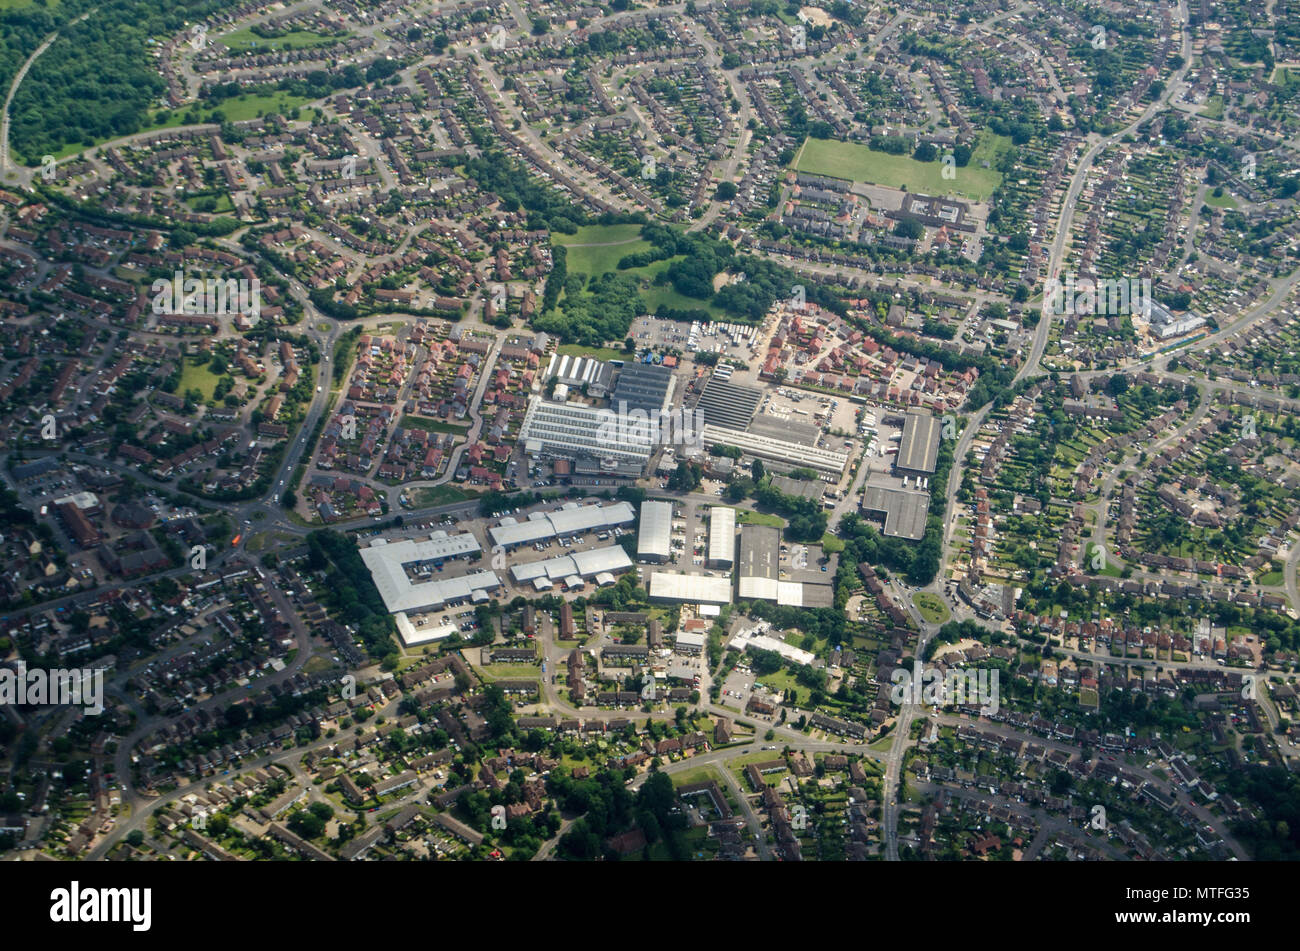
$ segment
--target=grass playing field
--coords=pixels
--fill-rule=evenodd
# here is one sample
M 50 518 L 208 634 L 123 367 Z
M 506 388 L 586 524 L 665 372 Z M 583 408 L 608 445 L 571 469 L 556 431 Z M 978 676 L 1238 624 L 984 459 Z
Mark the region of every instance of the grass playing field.
M 1012 145 L 1009 138 L 985 133 L 980 139 L 967 166 L 955 168 L 956 178 L 949 180 L 942 177 L 943 161 L 921 162 L 907 155 L 897 155 L 873 150 L 864 145 L 812 138 L 807 139 L 791 165 L 798 171 L 841 178 L 935 196 L 956 195 L 976 201 L 986 201 L 1001 183 L 1002 175 L 995 169 L 998 156 Z
M 637 224 L 582 226 L 573 235 L 555 234 L 554 241 L 567 247 L 566 267 L 569 273 L 581 273 L 594 276 L 615 270 L 620 259 L 626 255 L 649 250 L 651 245 L 639 237 L 642 225 Z

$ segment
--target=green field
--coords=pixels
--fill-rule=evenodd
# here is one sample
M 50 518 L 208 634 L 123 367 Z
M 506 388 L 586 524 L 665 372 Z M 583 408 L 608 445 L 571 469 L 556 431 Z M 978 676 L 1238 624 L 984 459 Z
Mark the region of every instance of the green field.
M 1222 119 L 1224 111 L 1224 101 L 1222 96 L 1216 95 L 1208 98 L 1204 107 L 1198 114 L 1212 120 Z
M 482 666 L 475 666 L 474 670 L 485 680 L 491 681 L 504 680 L 540 680 L 541 676 L 540 668 L 528 664 L 501 663 Z
M 1237 208 L 1237 201 L 1229 194 L 1226 191 L 1221 195 L 1217 197 L 1211 191 L 1206 193 L 1205 202 L 1209 206 L 1217 208 Z
M 651 250 L 652 246 L 639 237 L 642 226 L 638 224 L 584 225 L 574 235 L 554 234 L 553 241 L 568 248 L 566 264 L 568 273 L 592 276 L 613 272 L 638 280 L 639 292 L 648 313 L 653 313 L 661 306 L 678 309 L 697 309 L 707 311 L 712 317 L 726 317 L 726 311 L 708 302 L 680 294 L 668 285 L 655 286 L 653 280 L 682 256 L 677 256 L 638 267 L 619 270 L 616 265 L 624 256 Z
M 558 354 L 583 357 L 584 356 L 603 361 L 616 360 L 627 360 L 630 356 L 626 351 L 609 348 L 590 347 L 577 344 L 563 344 L 558 347 Z
M 281 547 L 290 545 L 296 540 L 294 536 L 281 532 L 264 531 L 253 534 L 245 541 L 245 549 L 252 553 L 259 553 L 275 547 Z
M 553 234 L 554 240 L 568 249 L 566 263 L 568 273 L 581 273 L 593 276 L 616 270 L 617 263 L 623 256 L 650 250 L 651 245 L 639 237 L 642 225 L 636 224 L 618 224 L 614 225 L 593 225 L 580 227 L 574 235 Z
M 246 53 L 256 51 L 263 52 L 299 49 L 331 45 L 338 42 L 345 37 L 322 34 L 306 30 L 292 30 L 284 35 L 269 39 L 257 35 L 248 27 L 217 38 L 216 42 L 222 43 L 235 52 Z
M 739 524 L 761 525 L 765 525 L 784 529 L 786 524 L 783 518 L 773 514 L 765 514 L 746 510 L 741 512 L 737 520 Z
M 192 357 L 186 357 L 184 361 L 178 395 L 182 395 L 190 389 L 198 390 L 202 395 L 204 402 L 213 399 L 213 393 L 220 377 L 210 371 L 208 363 L 199 366 Z
M 1271 84 L 1287 87 L 1293 85 L 1300 84 L 1300 70 L 1286 67 L 1276 67 L 1270 80 Z
M 193 210 L 213 214 L 224 214 L 234 210 L 234 204 L 227 193 L 222 193 L 215 195 L 209 194 L 188 196 L 183 200 Z M 204 199 L 211 199 L 210 203 Z
M 727 311 L 708 302 L 678 293 L 670 286 L 643 285 L 640 292 L 648 312 L 653 313 L 661 306 L 686 310 L 699 309 L 707 312 L 714 317 L 725 317 Z M 623 273 L 636 273 L 643 269 L 634 269 Z M 670 261 L 656 262 L 666 267 Z
M 923 592 L 916 595 L 913 600 L 919 612 L 926 621 L 933 624 L 941 624 L 947 621 L 951 615 L 945 603 L 938 596 L 928 592 Z
M 864 145 L 812 138 L 807 139 L 791 165 L 798 171 L 825 175 L 937 196 L 952 194 L 978 201 L 986 201 L 1001 183 L 1002 176 L 996 169 L 998 155 L 1012 148 L 1011 139 L 986 133 L 982 135 L 967 166 L 957 168 L 955 180 L 946 180 L 942 177 L 943 165 L 941 161 L 921 162 L 907 155 L 897 155 L 873 150 Z M 982 167 L 987 161 L 990 168 Z
M 418 488 L 413 491 L 413 505 L 417 508 L 431 507 L 475 498 L 479 493 L 449 485 Z

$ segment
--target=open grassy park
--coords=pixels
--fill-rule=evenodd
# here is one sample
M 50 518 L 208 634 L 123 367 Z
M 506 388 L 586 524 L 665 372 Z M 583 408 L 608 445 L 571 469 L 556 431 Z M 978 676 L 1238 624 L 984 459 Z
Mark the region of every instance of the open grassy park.
M 709 302 L 682 295 L 668 285 L 654 285 L 654 278 L 676 261 L 681 260 L 681 256 L 655 261 L 643 266 L 619 270 L 617 264 L 625 256 L 650 250 L 652 246 L 640 237 L 642 225 L 630 223 L 626 224 L 582 226 L 573 235 L 553 234 L 553 240 L 567 249 L 566 267 L 569 274 L 584 274 L 592 278 L 612 271 L 638 281 L 638 289 L 647 311 L 653 313 L 661 306 L 685 310 L 696 309 L 705 311 L 715 317 L 725 317 L 725 311 Z
M 200 365 L 191 357 L 185 357 L 183 364 L 180 385 L 178 393 L 183 394 L 191 389 L 199 391 L 205 401 L 211 400 L 216 386 L 219 381 L 220 377 L 212 372 L 207 361 Z
M 967 166 L 956 168 L 956 179 L 948 180 L 942 177 L 943 165 L 941 161 L 921 162 L 908 155 L 899 155 L 873 150 L 865 145 L 813 138 L 807 139 L 792 163 L 792 167 L 801 172 L 824 175 L 936 196 L 952 194 L 975 201 L 986 201 L 1001 183 L 1002 176 L 996 169 L 998 156 L 1013 146 L 1009 138 L 985 133 L 980 139 Z
M 593 225 L 579 227 L 574 235 L 554 234 L 554 240 L 568 249 L 566 263 L 569 273 L 581 273 L 593 276 L 616 270 L 618 261 L 626 255 L 650 250 L 651 245 L 640 238 L 641 225 L 633 224 Z
M 928 592 L 920 592 L 913 599 L 918 610 L 926 621 L 933 624 L 943 624 L 951 617 L 948 608 L 938 596 Z
M 327 35 L 312 31 L 295 29 L 274 38 L 260 37 L 249 28 L 243 28 L 220 37 L 218 41 L 237 53 L 264 52 L 310 48 L 332 45 L 345 37 Z

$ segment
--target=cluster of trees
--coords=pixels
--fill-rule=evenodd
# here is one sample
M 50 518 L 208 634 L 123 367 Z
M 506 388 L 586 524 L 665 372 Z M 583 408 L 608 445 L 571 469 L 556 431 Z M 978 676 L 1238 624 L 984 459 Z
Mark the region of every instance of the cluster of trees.
M 691 857 L 684 836 L 688 824 L 685 814 L 677 806 L 677 796 L 671 780 L 666 773 L 654 771 L 633 797 L 623 784 L 631 778 L 631 770 L 619 771 L 603 770 L 588 780 L 576 781 L 566 774 L 548 776 L 548 789 L 565 812 L 581 812 L 585 813 L 559 841 L 559 852 L 563 857 L 576 860 L 589 860 L 604 857 L 608 860 L 616 859 L 617 855 L 604 849 L 604 839 L 634 828 L 641 829 L 649 846 L 662 840 L 671 860 L 686 861 Z
M 123 0 L 110 6 L 91 0 L 64 0 L 56 6 L 37 0 L 37 4 L 7 11 L 0 19 L 0 75 L 6 88 L 19 66 L 47 35 L 58 29 L 61 37 L 36 62 L 14 97 L 12 137 L 16 151 L 29 162 L 72 145 L 88 146 L 99 140 L 135 133 L 150 126 L 149 110 L 167 89 L 147 53 L 147 42 L 157 36 L 175 34 L 226 6 L 223 0 L 187 0 L 179 4 L 158 4 L 145 0 Z M 247 93 L 260 94 L 279 90 L 313 99 L 388 78 L 401 64 L 380 58 L 363 73 L 355 64 L 328 71 L 318 70 L 301 79 L 284 80 L 274 85 L 244 86 L 233 83 L 216 85 L 206 96 L 211 105 Z M 200 110 L 191 107 L 182 118 L 188 123 L 201 121 Z M 161 124 L 170 116 L 160 111 L 151 121 Z M 71 22 L 89 9 L 91 15 L 81 23 Z M 211 114 L 210 121 L 222 121 L 219 112 Z
M 755 500 L 761 505 L 772 509 L 787 519 L 786 536 L 794 541 L 807 542 L 819 542 L 825 534 L 828 522 L 828 514 L 816 501 L 798 496 L 786 495 L 772 485 L 770 480 L 765 480 L 754 489 Z
M 1251 852 L 1257 861 L 1294 861 L 1300 858 L 1300 778 L 1280 767 L 1251 767 L 1229 771 L 1221 783 L 1233 797 L 1257 803 L 1263 811 L 1263 817 L 1237 822 L 1232 825 L 1232 832 Z
M 598 591 L 588 599 L 588 603 L 601 605 L 615 611 L 624 611 L 642 607 L 647 605 L 645 590 L 641 588 L 638 571 L 634 568 L 620 577 L 615 585 Z
M 307 808 L 296 811 L 289 818 L 287 824 L 289 829 L 305 839 L 316 839 L 324 835 L 327 821 L 334 816 L 334 808 L 325 802 L 317 801 L 311 803 Z
M 522 164 L 498 149 L 494 149 L 479 157 L 467 159 L 463 169 L 466 175 L 485 191 L 490 191 L 499 196 L 503 208 L 508 211 L 525 210 L 528 214 L 528 229 L 543 229 L 569 234 L 575 233 L 578 226 L 590 223 L 588 215 L 554 186 L 546 185 L 530 176 Z
M 595 346 L 625 337 L 635 317 L 646 311 L 636 281 L 626 275 L 610 272 L 589 278 L 581 274 L 568 274 L 564 281 L 564 296 L 557 308 L 543 313 L 533 319 L 533 327 L 568 340 Z M 552 284 L 548 281 L 548 296 Z
M 583 814 L 560 840 L 558 850 L 562 857 L 575 860 L 592 860 L 604 855 L 604 839 L 631 827 L 634 796 L 623 784 L 632 777 L 621 772 L 602 770 L 587 779 L 575 780 L 567 772 L 555 770 L 547 778 L 548 791 L 563 812 Z
M 626 256 L 619 261 L 619 269 L 643 266 L 656 261 L 680 257 L 655 278 L 657 284 L 670 285 L 680 294 L 713 304 L 740 319 L 755 322 L 760 321 L 778 299 L 789 299 L 795 286 L 804 286 L 806 299 L 838 314 L 846 314 L 846 307 L 837 295 L 819 286 L 805 286 L 805 280 L 790 270 L 765 259 L 736 254 L 732 245 L 700 233 L 682 233 L 658 224 L 649 224 L 642 229 L 641 237 L 653 246 L 649 250 Z M 708 320 L 710 315 L 703 310 L 660 307 L 656 316 L 680 320 Z M 713 288 L 716 276 L 724 271 L 745 274 L 744 281 L 724 284 L 716 293 Z
M 703 468 L 697 463 L 689 462 L 685 460 L 679 460 L 676 469 L 670 475 L 668 481 L 668 488 L 674 491 L 689 492 L 699 487 L 703 477 Z
M 928 584 L 939 571 L 939 545 L 931 539 L 932 534 L 928 529 L 925 537 L 918 543 L 899 538 L 886 537 L 873 526 L 862 520 L 855 513 L 850 513 L 841 520 L 839 530 L 841 535 L 846 537 L 846 548 L 841 558 L 841 565 L 863 562 L 884 567 L 906 576 L 910 583 L 921 585 Z
M 348 623 L 354 624 L 366 649 L 372 657 L 384 657 L 395 652 L 395 625 L 385 606 L 355 545 L 346 535 L 330 530 L 316 530 L 307 535 L 308 565 L 311 570 L 326 570 L 327 578 L 322 599 L 330 609 Z
M 832 608 L 803 608 L 781 605 L 765 601 L 748 602 L 744 609 L 744 613 L 770 621 L 774 628 L 784 630 L 797 630 L 816 640 L 826 639 L 831 647 L 844 643 L 846 639 L 848 621 L 843 611 Z

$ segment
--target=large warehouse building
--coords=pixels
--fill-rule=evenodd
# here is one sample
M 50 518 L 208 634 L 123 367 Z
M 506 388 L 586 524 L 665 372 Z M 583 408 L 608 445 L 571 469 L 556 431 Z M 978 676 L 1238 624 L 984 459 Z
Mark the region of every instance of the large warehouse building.
M 611 407 L 619 411 L 642 411 L 652 415 L 663 412 L 671 403 L 675 380 L 672 370 L 661 365 L 638 363 L 630 363 L 619 371 L 610 399 Z
M 600 585 L 614 584 L 615 574 L 631 568 L 633 564 L 625 550 L 618 544 L 601 548 L 582 551 L 525 564 L 513 566 L 510 570 L 513 579 L 518 585 L 532 584 L 536 590 L 547 590 L 556 584 L 561 584 L 570 589 L 581 587 L 587 580 L 593 579 Z
M 942 421 L 939 417 L 918 413 L 907 413 L 895 464 L 895 470 L 898 475 L 929 476 L 935 472 L 942 425 Z
M 780 529 L 765 525 L 743 525 L 741 529 L 738 567 L 739 595 L 740 599 L 755 598 L 775 600 L 779 573 Z
M 557 352 L 553 355 L 547 368 L 546 377 L 555 379 L 559 384 L 581 390 L 585 388 L 589 396 L 600 398 L 605 396 L 613 377 L 613 365 L 593 358 L 561 354 Z
M 718 444 L 737 447 L 744 453 L 761 459 L 774 461 L 795 467 L 807 467 L 837 479 L 843 472 L 849 458 L 847 454 L 792 442 L 750 432 L 708 424 L 704 427 L 703 438 L 706 445 Z
M 637 555 L 639 560 L 650 563 L 664 563 L 671 559 L 671 541 L 673 506 L 671 502 L 648 500 L 641 503 L 641 510 L 637 541 Z
M 732 603 L 732 585 L 730 579 L 703 575 L 684 574 L 673 572 L 656 572 L 650 577 L 649 592 L 650 600 L 713 605 L 722 605 Z
M 707 566 L 713 568 L 731 569 L 734 565 L 736 546 L 736 509 L 720 506 L 714 506 L 710 509 L 709 520 L 708 551 Z
M 779 551 L 780 545 L 780 530 L 772 526 L 744 525 L 741 529 L 738 569 L 738 596 L 740 600 L 754 599 L 772 601 L 782 605 L 798 607 L 830 607 L 834 604 L 833 588 L 830 584 L 808 583 L 780 579 Z
M 620 424 L 620 417 L 609 409 L 580 404 L 549 402 L 535 395 L 531 400 L 520 429 L 519 440 L 528 456 L 571 460 L 594 459 L 610 466 L 620 463 L 636 466 L 643 472 L 656 443 L 649 420 L 635 420 Z
M 763 394 L 761 389 L 728 382 L 715 371 L 705 386 L 697 405 L 706 424 L 743 431 L 750 425 Z
M 558 538 L 579 536 L 594 531 L 600 531 L 630 524 L 635 521 L 635 514 L 631 504 L 622 500 L 604 505 L 597 504 L 583 505 L 570 501 L 554 512 L 536 512 L 521 521 L 511 517 L 503 518 L 500 524 L 488 530 L 490 541 L 506 550 Z
M 883 520 L 883 533 L 887 536 L 918 540 L 924 536 L 930 495 L 922 491 L 869 484 L 865 488 L 861 507 L 864 513 L 879 520 Z
M 388 610 L 395 614 L 438 610 L 448 605 L 465 601 L 488 601 L 488 593 L 500 587 L 501 583 L 494 571 L 481 571 L 460 577 L 433 577 L 433 566 L 448 558 L 472 554 L 480 548 L 470 535 L 456 535 L 422 542 L 408 541 L 375 545 L 362 549 L 360 553 Z

